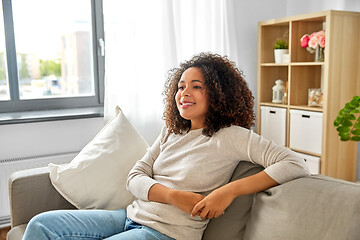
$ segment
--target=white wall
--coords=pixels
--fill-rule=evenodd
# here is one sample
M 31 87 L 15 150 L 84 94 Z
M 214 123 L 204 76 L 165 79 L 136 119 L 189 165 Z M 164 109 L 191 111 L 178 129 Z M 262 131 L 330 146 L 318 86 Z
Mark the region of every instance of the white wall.
M 287 3 L 286 16 L 290 16 L 302 14 L 327 10 L 335 10 L 356 11 L 360 11 L 360 1 L 358 0 L 319 0 L 315 1 L 311 0 L 293 1 L 288 0 Z
M 103 118 L 91 118 L 87 119 L 55 121 L 22 124 L 0 125 L 0 160 L 29 157 L 53 154 L 59 154 L 69 152 L 75 152 L 81 150 L 96 134 L 100 130 L 104 123 Z
M 237 32 L 238 44 L 239 67 L 243 72 L 250 88 L 255 98 L 255 102 L 257 102 L 257 57 L 258 51 L 257 44 L 258 40 L 257 36 L 258 28 L 258 22 L 264 20 L 284 17 L 287 11 L 286 4 L 287 0 L 272 0 L 274 1 L 266 0 L 240 1 L 234 0 L 236 11 Z

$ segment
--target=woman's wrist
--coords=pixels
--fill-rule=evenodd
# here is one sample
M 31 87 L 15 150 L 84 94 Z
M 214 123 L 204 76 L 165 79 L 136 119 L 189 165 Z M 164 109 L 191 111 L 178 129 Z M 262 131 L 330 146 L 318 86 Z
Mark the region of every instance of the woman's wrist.
M 235 199 L 238 195 L 239 197 L 239 190 L 238 192 L 240 186 L 234 182 L 231 182 L 227 184 L 222 187 L 223 188 L 222 190 L 223 194 L 225 194 L 232 198 L 233 199 Z
M 278 183 L 269 176 L 267 175 L 265 171 L 263 171 L 256 174 L 231 182 L 224 186 L 224 187 L 228 187 L 228 190 L 233 194 L 234 198 L 235 198 L 241 195 L 246 195 L 256 193 L 267 189 L 274 186 L 278 185 Z
M 174 192 L 173 194 L 174 190 L 173 189 L 166 187 L 158 183 L 156 184 L 154 184 L 150 189 L 148 195 L 148 200 L 158 202 L 169 204 L 171 204 L 173 198 Z
M 168 188 L 167 190 L 166 197 L 166 201 L 168 204 L 175 205 L 175 200 L 177 199 L 177 195 L 179 191 L 174 189 Z

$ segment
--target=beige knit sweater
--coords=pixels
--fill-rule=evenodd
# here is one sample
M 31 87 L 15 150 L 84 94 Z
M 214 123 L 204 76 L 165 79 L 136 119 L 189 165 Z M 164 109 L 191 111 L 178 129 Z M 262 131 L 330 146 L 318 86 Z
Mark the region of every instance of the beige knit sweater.
M 127 188 L 137 199 L 127 207 L 127 216 L 134 221 L 152 228 L 178 240 L 200 240 L 209 220 L 203 220 L 198 216 L 192 217 L 187 213 L 172 205 L 148 201 L 148 191 L 153 184 L 159 183 L 167 187 L 179 190 L 201 193 L 206 195 L 215 189 L 228 183 L 231 176 L 239 161 L 250 161 L 264 166 L 266 173 L 280 184 L 296 178 L 309 175 L 309 170 L 304 160 L 288 149 L 277 145 L 247 129 L 237 126 L 232 126 L 220 130 L 211 137 L 204 136 L 201 129 L 195 130 L 182 134 L 169 134 L 165 127 L 159 137 L 149 149 L 143 158 L 137 162 L 128 175 Z

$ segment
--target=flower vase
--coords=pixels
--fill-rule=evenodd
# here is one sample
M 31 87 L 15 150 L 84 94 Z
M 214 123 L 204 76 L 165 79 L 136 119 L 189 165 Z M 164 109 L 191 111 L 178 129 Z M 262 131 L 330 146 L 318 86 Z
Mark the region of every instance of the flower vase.
M 315 50 L 315 62 L 323 62 L 324 60 L 324 48 L 322 48 L 319 46 L 317 46 Z

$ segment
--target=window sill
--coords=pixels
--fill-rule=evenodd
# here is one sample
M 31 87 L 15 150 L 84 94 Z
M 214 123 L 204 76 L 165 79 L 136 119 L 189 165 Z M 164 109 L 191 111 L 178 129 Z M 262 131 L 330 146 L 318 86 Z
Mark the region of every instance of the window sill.
M 104 116 L 104 112 L 103 107 L 91 107 L 87 108 L 81 108 L 67 109 L 55 110 L 33 111 L 22 112 L 6 113 L 0 113 L 0 125 L 12 124 L 27 123 L 39 122 L 68 120 L 89 118 L 102 117 Z

